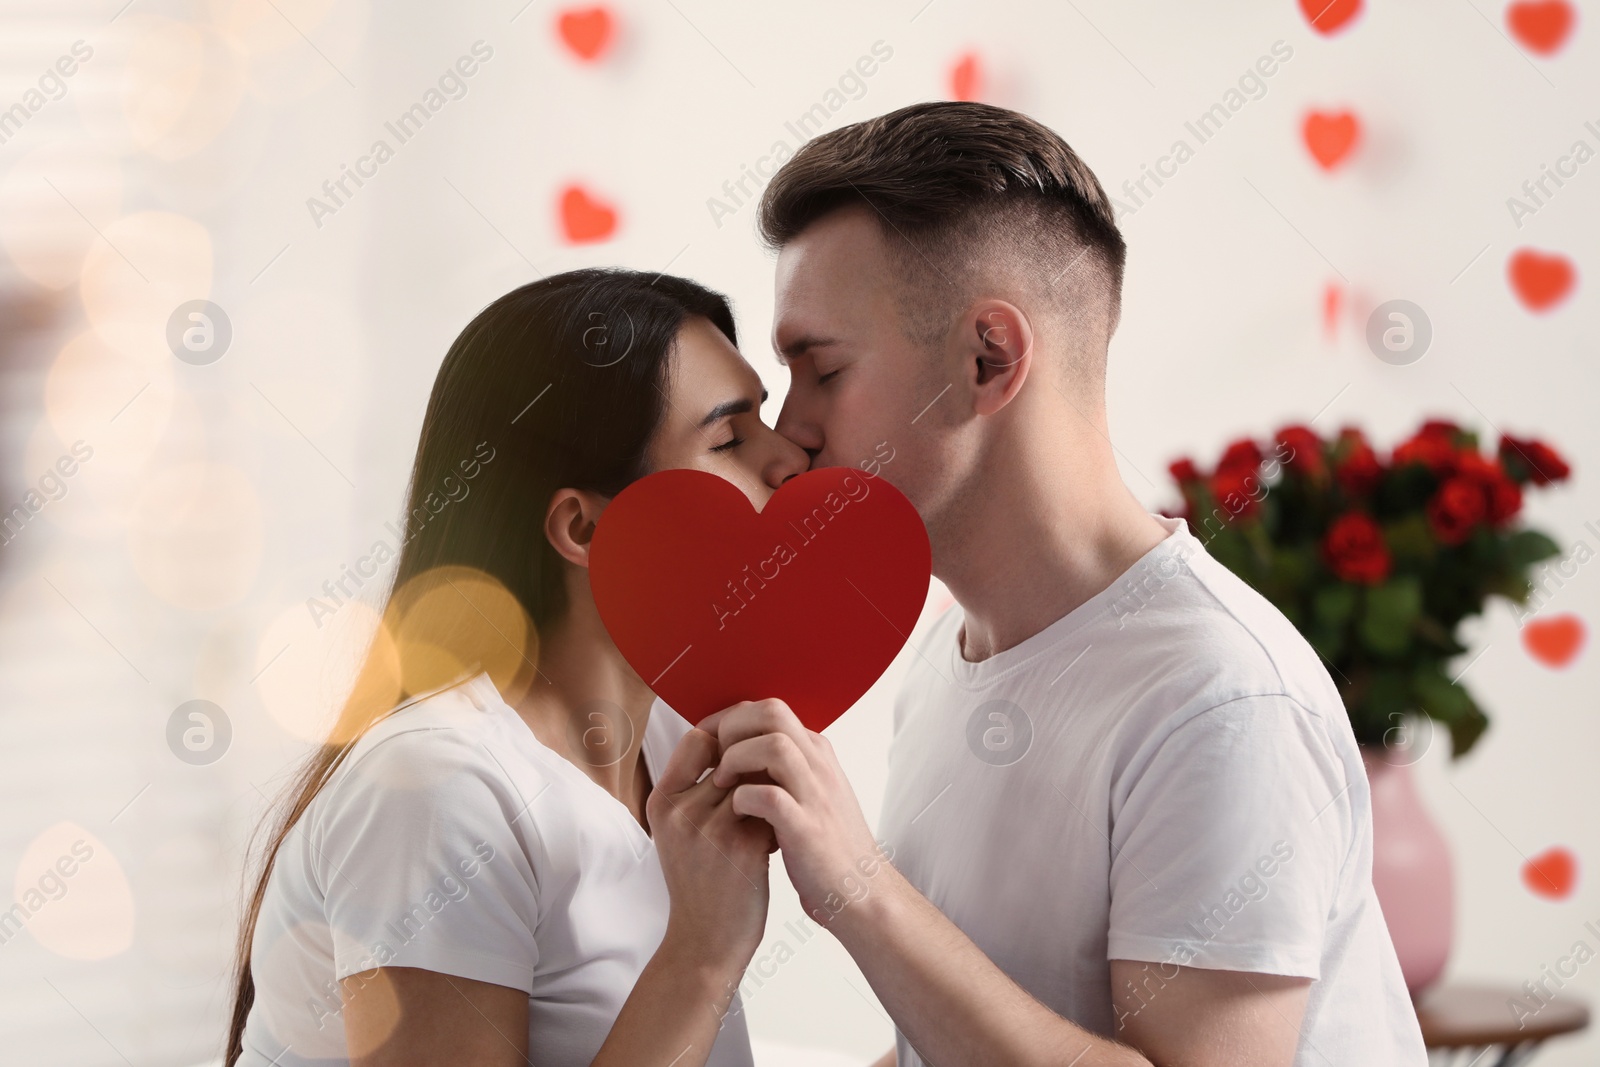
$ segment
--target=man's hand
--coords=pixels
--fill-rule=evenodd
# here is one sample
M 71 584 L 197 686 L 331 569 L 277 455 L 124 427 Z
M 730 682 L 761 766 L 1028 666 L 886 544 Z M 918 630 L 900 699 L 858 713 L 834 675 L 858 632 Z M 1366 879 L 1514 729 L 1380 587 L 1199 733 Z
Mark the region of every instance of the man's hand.
M 732 787 L 733 811 L 767 821 L 772 827 L 791 880 L 808 915 L 824 925 L 856 894 L 865 892 L 863 879 L 873 877 L 881 853 L 827 738 L 806 728 L 782 700 L 769 699 L 735 705 L 701 721 L 697 728 L 718 736 L 723 753 L 710 781 L 720 788 Z

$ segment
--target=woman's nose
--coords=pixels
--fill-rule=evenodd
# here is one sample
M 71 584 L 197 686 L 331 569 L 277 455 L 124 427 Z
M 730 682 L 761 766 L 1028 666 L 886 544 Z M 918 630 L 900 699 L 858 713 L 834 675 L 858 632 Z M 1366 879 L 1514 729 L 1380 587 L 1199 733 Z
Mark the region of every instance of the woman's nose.
M 774 430 L 770 432 L 774 453 L 765 473 L 767 483 L 775 490 L 789 479 L 808 470 L 810 465 L 810 455 L 803 447 Z

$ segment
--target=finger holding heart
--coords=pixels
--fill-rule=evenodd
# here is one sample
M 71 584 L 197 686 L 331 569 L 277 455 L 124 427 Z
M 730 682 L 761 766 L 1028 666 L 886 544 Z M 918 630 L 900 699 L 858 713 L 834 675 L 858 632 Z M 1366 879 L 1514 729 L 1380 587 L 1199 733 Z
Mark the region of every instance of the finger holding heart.
M 856 874 L 864 858 L 882 855 L 827 737 L 807 729 L 785 703 L 776 699 L 742 703 L 707 717 L 701 725 L 716 731 L 722 754 L 710 783 L 730 787 L 733 811 L 764 820 L 772 826 L 788 872 L 807 914 L 834 914 L 822 905 Z

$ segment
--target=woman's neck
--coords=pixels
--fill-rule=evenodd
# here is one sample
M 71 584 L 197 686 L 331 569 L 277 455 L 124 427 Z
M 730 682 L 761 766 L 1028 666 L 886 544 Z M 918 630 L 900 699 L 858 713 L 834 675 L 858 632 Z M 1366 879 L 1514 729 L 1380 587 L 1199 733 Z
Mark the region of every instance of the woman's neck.
M 591 603 L 578 602 L 556 624 L 541 629 L 536 659 L 539 668 L 528 691 L 515 703 L 515 709 L 543 745 L 562 755 L 624 804 L 645 827 L 644 804 L 651 784 L 640 753 L 654 695 L 616 649 Z

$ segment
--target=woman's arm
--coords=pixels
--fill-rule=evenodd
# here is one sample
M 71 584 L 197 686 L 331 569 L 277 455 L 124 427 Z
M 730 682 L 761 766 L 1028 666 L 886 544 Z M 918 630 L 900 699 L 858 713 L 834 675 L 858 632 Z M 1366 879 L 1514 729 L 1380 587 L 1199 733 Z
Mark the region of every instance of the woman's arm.
M 625 1067 L 658 1062 L 676 1067 L 703 1067 L 740 980 L 764 932 L 768 900 L 768 855 L 776 843 L 769 824 L 733 813 L 730 790 L 698 779 L 719 757 L 716 737 L 694 728 L 680 742 L 647 802 L 647 815 L 672 902 L 667 931 L 659 948 L 645 968 L 594 1063 L 594 1067 Z
M 733 813 L 729 790 L 696 779 L 717 760 L 717 739 L 695 729 L 680 744 L 647 801 L 647 814 L 672 903 L 663 941 L 641 973 L 593 1063 L 595 1067 L 628 1067 L 657 1062 L 674 1067 L 703 1067 L 745 969 L 764 932 L 768 898 L 768 859 L 774 840 L 769 824 Z M 434 1067 L 462 1062 L 481 1067 L 528 1067 L 528 1002 L 524 991 L 410 967 L 383 967 L 341 980 L 347 1044 L 353 1067 Z
M 407 967 L 384 967 L 340 980 L 347 1048 L 352 1067 L 438 1067 L 445 1064 L 470 1063 L 478 1067 L 527 1067 L 528 1037 L 528 997 L 523 990 Z

